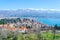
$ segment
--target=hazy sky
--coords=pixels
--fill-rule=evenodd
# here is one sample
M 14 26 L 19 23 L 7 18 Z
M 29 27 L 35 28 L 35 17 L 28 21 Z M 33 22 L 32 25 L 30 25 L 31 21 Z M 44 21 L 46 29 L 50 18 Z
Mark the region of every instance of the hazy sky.
M 18 9 L 22 8 L 20 9 L 25 8 L 30 8 L 41 9 L 41 8 L 46 9 L 60 9 L 60 0 L 0 0 L 0 10 L 3 9 Z

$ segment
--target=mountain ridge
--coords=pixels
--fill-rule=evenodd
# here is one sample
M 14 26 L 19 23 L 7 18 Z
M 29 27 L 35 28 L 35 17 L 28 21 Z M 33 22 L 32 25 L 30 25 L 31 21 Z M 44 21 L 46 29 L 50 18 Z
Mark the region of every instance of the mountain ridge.
M 48 17 L 55 18 L 60 18 L 59 14 L 60 16 L 60 11 L 56 10 L 58 11 L 54 10 L 56 11 L 50 10 L 44 10 L 40 9 L 42 10 L 35 9 L 37 10 L 31 9 L 19 9 L 17 10 L 0 10 L 0 17 L 45 17 L 50 18 Z

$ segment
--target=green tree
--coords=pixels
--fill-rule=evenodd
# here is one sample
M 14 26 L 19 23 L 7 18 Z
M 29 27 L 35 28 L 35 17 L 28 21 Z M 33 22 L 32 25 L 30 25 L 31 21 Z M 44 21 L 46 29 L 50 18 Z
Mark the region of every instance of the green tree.
M 55 39 L 55 35 L 57 27 L 57 24 L 55 24 L 53 30 L 53 40 Z

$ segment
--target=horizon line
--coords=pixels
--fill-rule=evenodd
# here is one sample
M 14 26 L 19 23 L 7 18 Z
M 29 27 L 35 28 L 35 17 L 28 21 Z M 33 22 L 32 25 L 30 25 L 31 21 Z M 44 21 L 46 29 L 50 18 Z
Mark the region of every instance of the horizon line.
M 26 10 L 36 10 L 39 11 L 37 10 L 48 11 L 60 11 L 60 9 L 52 9 L 54 8 L 51 9 L 39 8 L 40 9 L 36 8 L 21 8 L 17 9 L 0 9 L 1 10 L 21 10 L 19 9 Z

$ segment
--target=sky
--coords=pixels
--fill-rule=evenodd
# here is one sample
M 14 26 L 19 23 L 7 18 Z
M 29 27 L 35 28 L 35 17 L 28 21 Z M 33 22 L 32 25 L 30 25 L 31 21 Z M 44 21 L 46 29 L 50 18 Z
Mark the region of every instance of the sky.
M 59 9 L 60 11 L 60 0 L 0 0 L 0 10 L 11 9 L 24 9 L 27 8 L 25 9 L 29 8 L 40 9 Z

